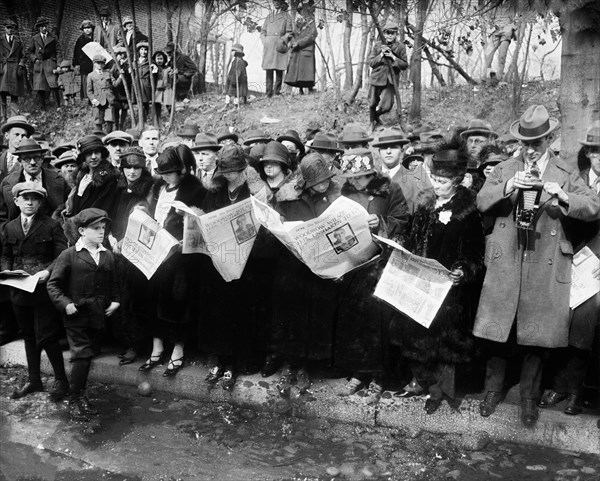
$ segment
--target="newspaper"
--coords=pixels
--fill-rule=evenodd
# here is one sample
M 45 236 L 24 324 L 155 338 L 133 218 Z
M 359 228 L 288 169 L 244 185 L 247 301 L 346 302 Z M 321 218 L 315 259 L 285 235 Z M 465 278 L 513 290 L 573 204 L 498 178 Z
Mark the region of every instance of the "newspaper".
M 322 278 L 338 278 L 350 271 L 368 262 L 380 251 L 373 241 L 368 224 L 368 213 L 361 205 L 346 197 L 340 197 L 333 202 L 320 217 L 304 222 L 283 222 L 280 215 L 265 203 L 253 198 L 252 202 L 255 215 L 259 222 L 281 241 L 295 256 L 310 268 L 313 273 Z
M 82 51 L 92 60 L 95 55 L 102 55 L 106 60 L 106 65 L 113 60 L 112 56 L 108 52 L 100 43 L 96 42 L 90 42 L 82 47 Z
M 200 253 L 208 255 L 211 259 L 214 266 L 225 281 L 229 282 L 240 278 L 243 272 L 255 241 L 260 225 L 255 218 L 250 197 L 232 205 L 207 214 L 200 214 L 179 201 L 173 202 L 173 207 L 185 212 L 184 223 L 183 254 Z M 263 188 L 256 196 L 266 201 L 266 193 Z
M 149 279 L 152 277 L 158 268 L 166 259 L 171 253 L 172 248 L 180 243 L 172 235 L 158 224 L 154 219 L 144 212 L 138 209 L 134 209 L 129 218 L 125 236 L 122 244 L 121 253 Z
M 394 249 L 373 294 L 428 329 L 452 286 L 452 282 L 449 277 L 450 271 L 435 260 L 421 257 L 413 254 L 398 244 L 392 241 L 378 236 L 374 236 L 380 241 L 394 247 Z
M 586 246 L 575 254 L 572 261 L 572 276 L 570 296 L 570 308 L 574 309 L 586 301 L 593 296 L 600 292 L 600 281 L 593 276 L 592 272 L 600 267 L 600 259 Z
M 31 293 L 35 291 L 39 279 L 40 273 L 30 275 L 26 272 L 21 270 L 9 271 L 11 270 L 0 271 L 0 285 L 4 285 L 12 287 Z

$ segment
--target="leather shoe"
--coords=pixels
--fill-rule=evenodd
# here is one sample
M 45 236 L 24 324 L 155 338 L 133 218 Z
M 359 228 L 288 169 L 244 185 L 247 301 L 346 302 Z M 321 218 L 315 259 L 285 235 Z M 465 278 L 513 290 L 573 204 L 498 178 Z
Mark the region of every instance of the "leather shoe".
M 559 393 L 555 391 L 551 390 L 544 394 L 537 404 L 541 408 L 546 408 L 553 407 L 559 403 L 567 398 L 567 393 Z
M 266 357 L 265 362 L 261 370 L 261 377 L 265 378 L 269 377 L 276 373 L 279 368 L 280 364 L 280 360 L 277 355 L 271 354 Z
M 582 411 L 582 404 L 577 394 L 568 394 L 566 403 L 563 413 L 570 415 L 579 415 Z
M 442 401 L 442 399 L 436 399 L 430 398 L 426 400 L 425 404 L 424 409 L 428 415 L 430 415 L 437 411 L 441 405 Z
M 533 399 L 521 399 L 521 419 L 524 426 L 529 427 L 533 427 L 536 423 L 539 417 L 539 412 L 536 401 Z
M 29 382 L 21 388 L 14 391 L 11 396 L 11 399 L 19 399 L 24 397 L 30 394 L 43 391 L 43 385 L 40 383 L 35 383 Z
M 69 395 L 70 391 L 68 380 L 57 380 L 54 385 L 49 395 L 50 399 L 54 402 L 58 402 L 61 401 Z
M 498 405 L 502 399 L 502 392 L 488 391 L 484 400 L 479 404 L 480 415 L 483 417 L 488 417 L 495 412 Z

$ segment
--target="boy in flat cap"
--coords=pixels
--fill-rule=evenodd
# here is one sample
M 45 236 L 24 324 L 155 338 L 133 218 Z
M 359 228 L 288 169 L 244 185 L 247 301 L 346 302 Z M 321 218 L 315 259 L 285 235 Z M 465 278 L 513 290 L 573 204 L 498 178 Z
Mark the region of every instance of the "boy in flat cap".
M 92 359 L 99 351 L 99 342 L 106 317 L 112 316 L 121 304 L 113 254 L 102 245 L 110 218 L 104 210 L 96 208 L 89 208 L 83 210 L 71 219 L 80 236 L 75 245 L 62 252 L 56 262 L 48 283 L 48 293 L 55 306 L 63 315 L 63 320 L 72 356 L 70 404 L 70 415 L 72 420 L 87 421 L 89 417 L 98 414 L 84 395 Z
M 37 284 L 32 293 L 11 287 L 11 303 L 18 324 L 23 336 L 28 369 L 28 382 L 22 387 L 15 390 L 11 397 L 16 400 L 35 392 L 43 391 L 40 369 L 41 353 L 44 349 L 55 373 L 55 385 L 50 394 L 52 400 L 59 401 L 69 394 L 69 386 L 65 371 L 62 353 L 59 343 L 61 324 L 57 312 L 51 302 L 46 289 L 46 281 L 50 277 L 56 257 L 67 247 L 67 242 L 59 223 L 38 211 L 47 194 L 45 189 L 39 183 L 21 182 L 11 188 L 15 203 L 20 210 L 20 216 L 4 225 L 2 236 L 2 245 L 1 270 L 21 270 L 38 277 Z
M 113 129 L 113 118 L 111 105 L 114 99 L 113 86 L 111 73 L 104 69 L 106 59 L 101 55 L 95 55 L 93 58 L 94 70 L 88 75 L 87 82 L 87 95 L 93 106 L 95 128 L 98 130 L 103 130 L 104 123 L 106 122 L 106 127 L 105 132 L 110 133 Z

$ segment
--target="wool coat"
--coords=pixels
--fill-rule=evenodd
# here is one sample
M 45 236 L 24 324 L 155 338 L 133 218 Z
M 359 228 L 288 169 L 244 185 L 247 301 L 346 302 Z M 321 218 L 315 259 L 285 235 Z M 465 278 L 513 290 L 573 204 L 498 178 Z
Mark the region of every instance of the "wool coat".
M 192 77 L 199 71 L 198 68 L 192 59 L 187 55 L 177 51 L 176 57 L 175 68 L 177 71 L 177 76 L 175 88 L 176 97 L 179 99 L 186 97 L 189 92 L 192 81 Z
M 22 43 L 17 36 L 13 35 L 13 41 L 10 45 L 5 34 L 0 35 L 0 93 L 6 93 L 13 96 L 21 97 L 25 95 L 26 91 L 26 74 L 24 52 L 24 48 Z
M 60 73 L 58 79 L 58 84 L 62 91 L 64 96 L 71 95 L 75 95 L 79 93 L 81 88 L 81 79 L 79 75 L 78 77 L 72 69 L 68 71 Z
M 57 38 L 50 33 L 47 34 L 45 42 L 42 38 L 41 34 L 38 33 L 33 36 L 30 44 L 27 49 L 30 60 L 33 64 L 33 84 L 32 89 L 35 91 L 47 91 L 58 87 L 57 80 L 58 75 L 54 72 L 63 58 L 61 45 Z
M 397 78 L 400 71 L 405 70 L 408 66 L 405 46 L 396 40 L 387 45 L 397 58 L 392 60 L 382 54 L 382 41 L 375 41 L 368 58 L 368 63 L 371 68 L 370 81 L 371 86 L 385 87 L 387 85 L 393 85 L 393 79 L 390 66 L 394 69 Z
M 297 87 L 313 87 L 315 83 L 315 43 L 317 36 L 317 29 L 314 20 L 310 20 L 303 28 L 296 33 L 294 41 L 298 46 L 290 51 L 290 57 L 287 72 L 284 80 L 286 84 Z
M 84 176 L 89 173 L 89 169 L 85 163 L 82 165 L 78 173 L 75 185 L 70 194 L 67 203 L 67 211 L 70 216 L 77 215 L 81 210 L 92 207 L 99 208 L 107 212 L 111 219 L 114 217 L 118 198 L 118 194 L 117 184 L 120 173 L 108 160 L 103 160 L 94 172 L 91 183 L 87 187 L 81 196 L 78 195 L 78 188 Z
M 95 70 L 87 76 L 87 96 L 90 101 L 94 99 L 98 100 L 100 108 L 101 107 L 107 108 L 114 100 L 114 96 L 112 82 L 112 77 L 110 72 L 106 70 L 102 70 L 100 73 Z
M 248 97 L 248 79 L 246 69 L 248 63 L 241 57 L 233 56 L 226 81 L 226 94 L 235 97 Z
M 122 76 L 120 75 L 119 70 L 116 65 L 112 65 L 110 71 L 112 78 L 114 100 L 113 103 L 117 104 L 121 108 L 127 109 L 128 107 L 127 95 L 125 91 L 125 88 L 131 89 L 132 82 L 128 64 L 126 63 L 122 65 L 121 64 Z
M 93 34 L 93 40 L 103 46 L 106 50 L 110 52 L 109 46 L 113 47 L 117 45 L 121 40 L 120 29 L 118 25 L 112 21 L 108 23 L 105 33 L 102 27 L 102 22 L 96 25 Z
M 292 19 L 288 13 L 282 11 L 277 13 L 273 11 L 269 13 L 265 20 L 260 33 L 263 46 L 262 70 L 276 70 L 285 71 L 288 65 L 289 53 L 281 53 L 276 50 L 277 42 L 283 37 L 288 38 L 288 35 L 292 33 L 293 29 Z
M 47 196 L 42 203 L 39 210 L 40 214 L 51 216 L 58 210 L 62 208 L 66 201 L 70 191 L 70 189 L 67 183 L 57 170 L 42 167 L 42 184 L 47 192 Z M 12 188 L 18 183 L 25 181 L 22 167 L 18 164 L 15 171 L 14 170 L 0 182 L 0 224 L 16 218 L 20 215 L 20 210 L 14 202 L 14 198 L 12 194 Z
M 430 180 L 424 168 L 420 166 L 413 170 L 406 169 L 404 166 L 400 166 L 400 168 L 392 178 L 392 182 L 399 184 L 406 201 L 408 210 L 410 215 L 414 214 L 415 206 L 415 202 L 417 197 L 422 191 L 427 190 L 433 193 L 433 188 Z
M 141 64 L 138 59 L 138 64 L 139 74 L 141 86 L 141 99 L 142 103 L 149 103 L 152 98 L 152 87 L 150 78 L 151 72 L 151 64 L 146 60 Z M 136 93 L 134 89 L 132 89 L 133 97 L 133 102 L 137 103 Z M 133 75 L 134 79 L 137 74 L 137 70 L 133 69 Z
M 589 221 L 596 220 L 600 212 L 600 200 L 573 169 L 549 152 L 548 164 L 542 176 L 542 182 L 557 182 L 568 196 L 568 205 L 563 204 L 543 191 L 534 232 L 524 232 L 516 228 L 514 214 L 518 192 L 505 193 L 506 182 L 518 171 L 526 170 L 522 156 L 504 161 L 496 166 L 477 196 L 477 206 L 482 213 L 496 218 L 493 231 L 486 239 L 486 274 L 474 328 L 474 336 L 498 342 L 506 342 L 516 319 L 517 344 L 550 348 L 567 346 L 570 321 L 569 305 L 573 248 L 571 241 L 572 233 L 568 226 L 568 218 Z

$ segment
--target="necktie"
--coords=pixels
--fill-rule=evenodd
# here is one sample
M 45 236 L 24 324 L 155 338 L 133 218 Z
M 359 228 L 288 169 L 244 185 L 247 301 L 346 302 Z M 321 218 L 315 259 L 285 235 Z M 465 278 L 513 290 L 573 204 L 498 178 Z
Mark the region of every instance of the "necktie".
M 23 221 L 23 225 L 22 226 L 24 234 L 27 235 L 28 232 L 31 224 L 31 221 L 29 217 L 25 217 Z
M 537 161 L 534 161 L 530 169 L 531 176 L 537 179 L 540 179 L 541 177 L 541 173 L 537 165 Z
M 13 38 L 14 37 L 10 36 L 9 35 L 8 40 L 9 45 L 12 45 L 13 39 Z
M 12 167 L 13 168 L 17 157 L 15 156 L 9 152 L 7 152 L 7 171 L 10 172 L 12 171 Z

